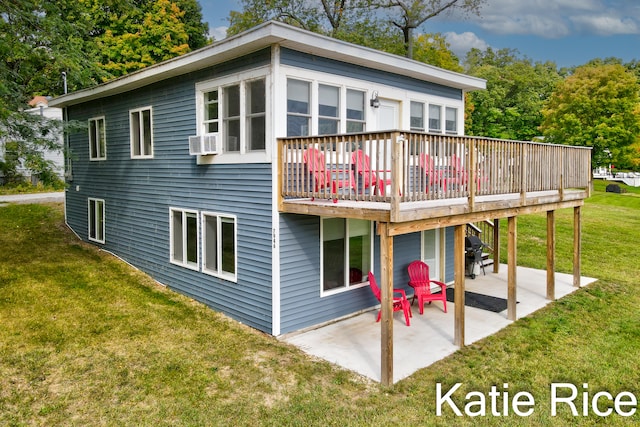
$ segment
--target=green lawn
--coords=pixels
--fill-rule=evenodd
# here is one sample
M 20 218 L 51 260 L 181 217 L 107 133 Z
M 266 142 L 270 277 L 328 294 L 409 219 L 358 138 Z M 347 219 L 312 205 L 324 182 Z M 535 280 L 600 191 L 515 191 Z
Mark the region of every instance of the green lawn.
M 589 408 L 589 416 L 582 416 L 582 392 L 630 393 L 640 399 L 640 301 L 638 247 L 636 236 L 640 236 L 640 193 L 603 193 L 604 183 L 596 182 L 596 192 L 583 209 L 583 274 L 600 280 L 493 335 L 387 388 L 322 361 L 314 360 L 295 348 L 235 322 L 165 288 L 95 247 L 80 242 L 65 228 L 60 205 L 9 205 L 0 209 L 0 425 L 156 425 L 319 425 L 593 425 L 604 422 L 609 425 L 631 425 L 640 422 L 640 415 L 599 417 Z M 473 391 L 487 396 L 492 386 L 509 393 L 528 392 L 535 398 L 534 412 L 528 417 L 517 416 L 509 406 L 509 417 L 492 416 L 489 399 L 486 416 L 458 417 L 445 404 L 442 417 L 436 416 L 436 382 L 446 391 L 458 382 L 462 384 L 453 399 L 464 412 L 466 393 Z M 546 215 L 530 215 L 518 218 L 519 265 L 545 268 Z M 557 212 L 557 268 L 571 273 L 573 210 Z M 557 417 L 551 417 L 550 388 L 552 383 L 569 383 L 577 386 L 579 416 L 572 416 L 567 404 L 560 405 Z M 600 411 L 612 405 L 601 399 Z M 502 414 L 502 398 L 497 405 Z

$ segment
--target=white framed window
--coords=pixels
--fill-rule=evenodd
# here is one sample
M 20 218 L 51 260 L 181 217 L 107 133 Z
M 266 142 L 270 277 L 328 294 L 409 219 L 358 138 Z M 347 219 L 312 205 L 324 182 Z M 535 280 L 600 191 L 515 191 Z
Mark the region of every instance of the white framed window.
M 240 85 L 233 85 L 222 88 L 223 98 L 223 113 L 224 143 L 224 152 L 240 152 L 240 123 L 241 119 L 240 114 L 241 108 Z
M 91 161 L 106 160 L 106 139 L 105 116 L 88 119 L 89 145 L 89 157 Z
M 153 158 L 153 130 L 152 107 L 144 107 L 138 109 L 130 110 L 130 131 L 131 153 L 132 158 Z
M 210 212 L 202 212 L 203 267 L 202 270 L 206 273 L 231 281 L 237 282 L 237 218 L 232 215 L 221 214 Z
M 264 151 L 266 147 L 266 83 L 264 78 L 246 82 L 245 99 L 246 115 L 247 151 Z
M 170 262 L 194 270 L 198 270 L 199 264 L 199 256 L 198 243 L 199 229 L 198 212 L 193 210 L 187 210 L 176 208 L 170 208 Z
M 429 116 L 428 120 L 429 126 L 429 132 L 433 132 L 440 133 L 442 132 L 442 127 L 441 123 L 442 123 L 441 117 L 442 107 L 439 105 L 429 104 Z
M 310 135 L 311 129 L 311 82 L 294 79 L 287 79 L 287 136 L 306 136 Z
M 296 77 L 287 77 L 287 136 L 304 136 L 362 132 L 366 130 L 366 91 L 353 88 L 348 88 L 343 85 L 326 83 L 321 83 L 315 80 L 303 80 Z
M 261 153 L 263 162 L 266 150 L 267 134 L 267 106 L 266 78 L 262 71 L 254 71 L 231 77 L 196 84 L 197 97 L 198 135 L 219 133 L 222 143 L 222 154 L 231 157 L 248 153 Z M 248 159 L 238 157 L 236 161 L 245 161 Z
M 337 218 L 321 218 L 321 296 L 367 285 L 367 274 L 372 268 L 373 253 L 372 222 L 364 220 Z
M 446 107 L 445 112 L 445 132 L 449 134 L 457 134 L 458 132 L 457 119 L 458 109 L 451 107 Z
M 335 134 L 340 133 L 340 87 L 323 84 L 319 84 L 318 89 L 318 135 Z
M 410 104 L 410 129 L 415 131 L 419 131 L 421 132 L 425 131 L 425 105 L 423 102 L 411 101 Z
M 364 132 L 366 129 L 365 102 L 366 96 L 366 92 L 364 91 L 352 89 L 347 89 L 346 94 L 346 108 L 347 106 L 346 115 L 347 120 L 346 123 L 346 132 L 349 133 Z
M 88 198 L 88 240 L 105 244 L 105 201 L 102 199 Z
M 440 267 L 439 263 L 440 245 L 440 229 L 432 229 L 421 232 L 422 259 L 429 267 L 429 274 L 431 279 L 436 280 L 440 280 Z
M 219 90 L 215 89 L 208 92 L 203 93 L 204 113 L 204 119 L 203 121 L 205 133 L 218 133 L 220 129 Z

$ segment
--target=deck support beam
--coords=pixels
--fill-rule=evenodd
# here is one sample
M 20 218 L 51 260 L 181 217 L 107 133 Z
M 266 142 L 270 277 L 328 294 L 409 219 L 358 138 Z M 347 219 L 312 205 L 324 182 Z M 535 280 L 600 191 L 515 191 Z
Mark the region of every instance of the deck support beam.
M 513 216 L 508 218 L 508 281 L 507 304 L 507 318 L 510 320 L 515 321 L 517 317 L 516 310 L 517 298 L 516 294 L 517 286 L 517 217 Z
M 465 298 L 465 225 L 456 225 L 454 229 L 454 319 L 454 344 L 460 347 L 464 347 L 465 343 L 465 339 L 464 335 L 465 329 L 465 306 L 464 302 Z
M 555 250 L 556 244 L 555 221 L 555 211 L 551 210 L 547 212 L 547 261 L 546 265 L 547 275 L 547 287 L 546 298 L 550 300 L 555 300 Z
M 393 286 L 393 237 L 388 235 L 388 223 L 378 223 L 378 232 L 380 236 L 380 253 L 381 281 L 380 285 L 381 291 L 381 383 L 385 386 L 389 386 L 393 385 Z
M 496 218 L 493 221 L 494 226 L 493 227 L 493 273 L 499 273 L 500 259 L 500 219 Z
M 573 269 L 573 285 L 576 287 L 580 287 L 581 265 L 581 207 L 577 205 L 574 209 L 574 228 L 573 232 L 574 236 Z

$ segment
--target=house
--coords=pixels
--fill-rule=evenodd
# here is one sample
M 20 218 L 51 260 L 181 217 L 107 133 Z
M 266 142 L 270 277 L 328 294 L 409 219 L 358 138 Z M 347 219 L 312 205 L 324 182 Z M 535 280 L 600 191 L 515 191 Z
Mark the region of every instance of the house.
M 92 242 L 153 276 L 158 281 L 248 325 L 275 336 L 305 329 L 373 308 L 378 304 L 368 286 L 367 271 L 374 271 L 382 286 L 383 338 L 388 340 L 392 326 L 389 289 L 407 284 L 406 266 L 414 259 L 424 259 L 431 267 L 431 276 L 464 288 L 464 236 L 466 224 L 508 217 L 511 232 L 518 214 L 581 206 L 590 185 L 590 153 L 587 149 L 465 137 L 463 133 L 465 92 L 486 88 L 483 80 L 315 34 L 280 23 L 268 22 L 244 33 L 95 87 L 61 96 L 50 103 L 65 109 L 67 119 L 87 122 L 88 132 L 68 135 L 66 215 L 68 225 L 83 239 Z M 463 311 L 456 314 L 460 327 L 459 345 L 464 345 Z M 356 166 L 357 152 L 368 166 Z M 386 353 L 382 370 L 393 360 Z M 515 314 L 515 277 L 512 306 Z
M 58 120 L 62 120 L 62 109 L 48 106 L 49 98 L 44 96 L 35 96 L 29 103 L 30 108 L 24 111 L 30 114 L 38 115 L 47 119 Z M 61 180 L 64 179 L 64 156 L 61 150 L 55 150 L 43 149 L 43 159 L 48 162 L 53 166 L 53 171 Z M 32 171 L 20 164 L 18 167 L 17 172 L 35 184 L 39 180 L 37 176 L 32 174 Z M 6 147 L 0 139 L 0 159 L 4 159 Z M 62 146 L 62 135 L 59 135 L 60 146 Z M 0 182 L 2 177 L 0 175 Z

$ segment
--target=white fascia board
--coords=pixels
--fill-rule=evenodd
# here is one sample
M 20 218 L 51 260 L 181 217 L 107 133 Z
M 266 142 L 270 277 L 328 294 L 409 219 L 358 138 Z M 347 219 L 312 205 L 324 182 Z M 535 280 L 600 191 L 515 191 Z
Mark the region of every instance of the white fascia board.
M 64 107 L 121 93 L 159 81 L 209 67 L 258 50 L 276 44 L 296 50 L 336 60 L 394 73 L 453 87 L 467 91 L 487 88 L 485 80 L 443 69 L 395 55 L 356 45 L 300 29 L 289 25 L 271 21 L 258 26 L 248 31 L 178 57 L 162 62 L 94 87 L 74 92 L 52 99 L 49 103 L 49 107 Z

